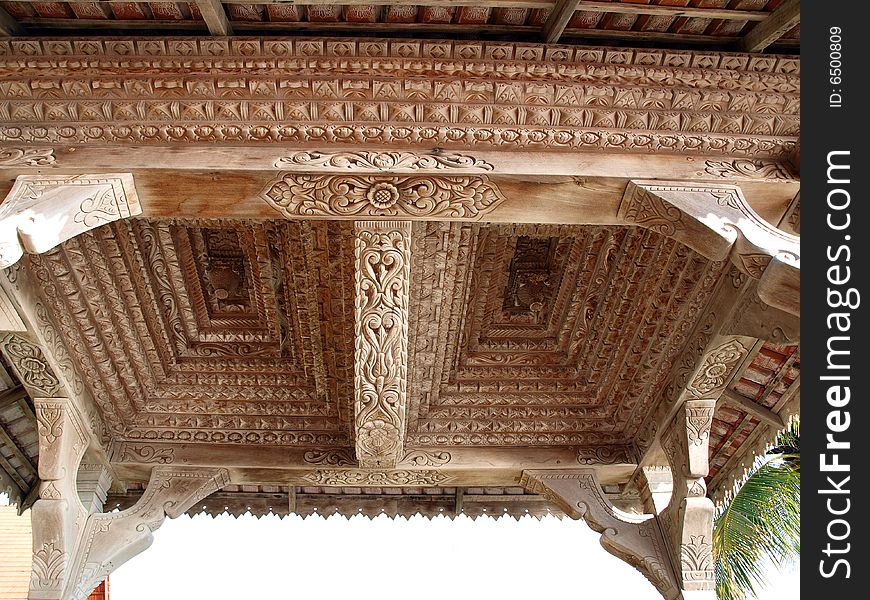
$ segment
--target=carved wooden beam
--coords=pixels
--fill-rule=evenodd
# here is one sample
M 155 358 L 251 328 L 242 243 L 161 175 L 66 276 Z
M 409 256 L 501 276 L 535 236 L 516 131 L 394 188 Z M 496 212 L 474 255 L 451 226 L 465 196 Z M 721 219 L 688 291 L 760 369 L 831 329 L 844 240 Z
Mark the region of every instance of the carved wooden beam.
M 0 37 L 20 36 L 26 33 L 25 29 L 12 17 L 9 14 L 5 9 L 0 8 Z
M 665 599 L 672 600 L 682 597 L 671 564 L 663 537 L 657 521 L 650 515 L 638 516 L 620 512 L 607 500 L 593 471 L 584 469 L 558 471 L 524 471 L 521 483 L 528 490 L 543 495 L 558 506 L 573 519 L 584 519 L 590 527 L 601 534 L 601 544 L 606 550 L 639 570 L 656 588 Z
M 355 223 L 356 291 L 355 316 L 355 418 L 357 458 L 361 467 L 394 467 L 403 456 L 406 421 L 408 358 L 409 289 L 411 250 L 411 223 L 407 221 L 360 221 Z M 374 206 L 388 202 L 395 193 L 395 188 L 374 185 L 367 192 L 366 199 Z
M 627 221 L 646 227 L 682 242 L 713 261 L 729 258 L 745 274 L 758 281 L 757 294 L 768 305 L 796 316 L 800 316 L 800 239 L 777 229 L 758 216 L 751 208 L 738 187 L 729 185 L 711 186 L 662 181 L 633 181 L 627 188 L 618 214 Z
M 229 36 L 233 35 L 233 29 L 227 18 L 227 16 L 222 4 L 219 0 L 196 0 L 196 5 L 208 27 L 209 33 L 214 36 Z
M 40 176 L 22 175 L 17 178 L 13 187 L 0 207 L 0 268 L 8 267 L 18 261 L 24 252 L 43 253 L 70 238 L 101 225 L 142 213 L 130 173 L 114 173 L 70 176 Z
M 744 37 L 741 44 L 744 51 L 753 53 L 762 51 L 777 40 L 784 34 L 796 26 L 800 21 L 800 0 L 784 0 L 767 18 L 753 27 Z
M 543 38 L 546 43 L 556 43 L 559 39 L 567 26 L 571 18 L 578 7 L 580 0 L 557 0 L 543 28 Z

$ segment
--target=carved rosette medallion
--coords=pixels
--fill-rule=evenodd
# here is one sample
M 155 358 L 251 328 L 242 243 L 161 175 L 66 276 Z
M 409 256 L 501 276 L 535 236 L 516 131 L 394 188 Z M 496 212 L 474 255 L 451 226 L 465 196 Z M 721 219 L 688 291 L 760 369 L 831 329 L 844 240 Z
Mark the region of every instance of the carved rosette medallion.
M 505 198 L 493 182 L 483 176 L 433 176 L 423 175 L 399 177 L 340 175 L 320 175 L 285 173 L 268 185 L 260 194 L 263 199 L 287 218 L 312 217 L 350 218 L 365 217 L 409 218 L 480 219 Z
M 43 397 L 52 397 L 57 396 L 61 389 L 61 384 L 48 363 L 41 349 L 26 339 L 16 335 L 8 335 L 0 341 L 0 346 L 21 380 L 30 393 Z
M 706 355 L 694 378 L 687 387 L 687 391 L 694 397 L 699 398 L 706 397 L 724 387 L 735 369 L 748 351 L 739 341 L 732 340 L 715 349 Z
M 403 446 L 407 390 L 410 254 L 410 222 L 357 222 L 355 226 L 356 288 L 355 323 L 355 402 L 356 452 L 360 465 L 366 467 L 396 466 Z

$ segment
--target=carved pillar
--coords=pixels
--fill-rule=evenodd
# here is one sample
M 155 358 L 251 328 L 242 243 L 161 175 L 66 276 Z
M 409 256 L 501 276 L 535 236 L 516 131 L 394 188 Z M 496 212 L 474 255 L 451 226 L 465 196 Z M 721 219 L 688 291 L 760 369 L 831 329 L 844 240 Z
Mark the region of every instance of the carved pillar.
M 406 418 L 411 224 L 407 221 L 361 221 L 355 223 L 356 291 L 355 317 L 355 417 L 357 458 L 361 467 L 393 468 L 402 457 Z
M 79 465 L 76 485 L 79 497 L 85 509 L 89 514 L 102 512 L 112 480 L 111 472 L 107 467 L 101 464 L 84 463 Z
M 17 177 L 14 186 L 0 206 L 0 269 L 10 266 L 19 260 L 24 252 L 42 253 L 75 236 L 104 224 L 139 214 L 141 210 L 134 186 L 132 173 L 105 173 L 70 176 L 34 176 L 24 175 Z
M 592 469 L 554 470 L 531 470 L 523 471 L 521 483 L 526 489 L 543 495 L 558 506 L 573 519 L 584 519 L 591 528 L 601 534 L 601 544 L 606 550 L 639 570 L 667 600 L 681 599 L 681 593 L 671 566 L 666 546 L 658 522 L 649 515 L 638 516 L 621 512 L 608 502 Z
M 660 514 L 668 505 L 671 499 L 673 490 L 673 481 L 670 468 L 662 466 L 645 466 L 640 469 L 639 484 L 640 499 L 647 514 Z

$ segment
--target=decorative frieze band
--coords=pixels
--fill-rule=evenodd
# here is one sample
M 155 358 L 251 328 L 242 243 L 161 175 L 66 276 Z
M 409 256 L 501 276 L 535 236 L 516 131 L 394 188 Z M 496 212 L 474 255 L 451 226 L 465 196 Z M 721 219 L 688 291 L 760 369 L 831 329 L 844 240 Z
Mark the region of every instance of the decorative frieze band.
M 221 40 L 17 40 L 0 46 L 0 67 L 14 74 L 1 84 L 0 141 L 16 144 L 82 144 L 100 142 L 113 144 L 280 143 L 310 147 L 322 144 L 414 145 L 431 148 L 485 147 L 567 149 L 704 154 L 752 159 L 790 155 L 799 135 L 799 62 L 796 58 L 725 54 L 481 42 L 316 39 L 270 40 L 240 38 Z
M 19 261 L 24 252 L 42 253 L 75 236 L 104 224 L 140 214 L 141 210 L 131 173 L 107 173 L 75 176 L 19 176 L 0 208 L 0 269 Z
M 411 249 L 411 223 L 407 221 L 360 221 L 355 223 L 356 293 L 355 316 L 355 417 L 357 458 L 361 467 L 395 467 L 403 453 L 407 399 L 410 255 Z

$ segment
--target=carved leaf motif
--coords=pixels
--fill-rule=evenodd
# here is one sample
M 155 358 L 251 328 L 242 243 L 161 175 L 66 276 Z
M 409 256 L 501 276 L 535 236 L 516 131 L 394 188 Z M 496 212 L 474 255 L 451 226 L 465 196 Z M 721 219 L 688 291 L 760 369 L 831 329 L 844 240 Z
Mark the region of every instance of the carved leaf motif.
M 79 208 L 79 212 L 74 216 L 74 222 L 83 224 L 86 228 L 94 228 L 100 225 L 123 218 L 116 200 L 114 190 L 110 189 L 98 190 L 94 195 L 87 198 L 82 201 Z
M 306 463 L 317 465 L 332 466 L 336 466 L 340 467 L 354 465 L 354 461 L 350 451 L 345 449 L 333 449 L 331 450 L 318 450 L 305 452 L 303 459 Z
M 630 453 L 627 447 L 621 446 L 601 446 L 582 448 L 578 451 L 577 461 L 582 465 L 601 464 L 633 463 Z
M 746 272 L 754 279 L 760 279 L 764 271 L 770 262 L 772 258 L 770 255 L 764 254 L 741 254 L 740 257 L 741 262 Z
M 125 444 L 123 448 L 121 460 L 124 462 L 140 462 L 162 464 L 169 464 L 174 462 L 174 448 L 157 448 L 147 445 L 141 445 Z
M 686 416 L 687 438 L 689 443 L 695 446 L 700 446 L 704 444 L 709 437 L 714 412 L 714 408 L 686 408 Z
M 681 545 L 680 557 L 683 577 L 685 581 L 708 581 L 713 582 L 714 576 L 712 546 L 706 539 L 704 535 L 690 536 L 690 541 Z
M 382 459 L 396 464 L 404 432 L 407 376 L 409 279 L 410 275 L 410 223 L 391 223 L 357 222 L 356 227 L 356 279 L 355 330 L 355 421 L 357 432 L 357 456 L 363 466 L 377 466 Z
M 351 469 L 337 470 L 324 469 L 314 471 L 303 476 L 304 480 L 315 485 L 334 486 L 396 486 L 435 485 L 443 483 L 453 478 L 443 473 L 432 470 L 365 470 Z
M 401 462 L 404 464 L 409 464 L 416 467 L 438 467 L 449 463 L 452 457 L 450 453 L 445 451 L 434 452 L 430 452 L 422 450 L 416 450 L 407 453 Z
M 55 164 L 56 160 L 53 148 L 0 148 L 0 165 L 5 166 L 27 165 L 30 166 L 46 166 Z
M 793 178 L 780 164 L 774 161 L 745 159 L 739 159 L 731 161 L 719 161 L 707 160 L 705 171 L 711 175 L 723 178 L 732 178 L 737 177 L 742 178 L 787 180 Z
M 672 236 L 679 230 L 684 228 L 682 221 L 682 212 L 672 205 L 667 203 L 656 195 L 642 188 L 637 188 L 630 199 L 630 204 L 625 212 L 625 220 L 649 228 L 665 236 Z
M 383 171 L 409 169 L 409 170 L 474 168 L 486 171 L 493 171 L 493 165 L 470 156 L 459 154 L 420 154 L 409 152 L 374 152 L 370 151 L 348 152 L 331 152 L 316 151 L 312 152 L 298 152 L 288 157 L 278 159 L 275 164 L 278 169 L 298 166 L 325 167 L 347 170 L 370 170 Z
M 505 199 L 497 187 L 486 178 L 470 176 L 421 176 L 401 177 L 300 175 L 287 173 L 272 183 L 260 194 L 267 202 L 288 218 L 303 216 L 360 217 L 396 217 L 473 219 L 483 215 Z
M 33 558 L 31 578 L 31 587 L 35 589 L 54 589 L 61 583 L 65 565 L 65 553 L 60 549 L 55 547 L 53 543 L 44 543 L 40 549 L 34 553 Z

